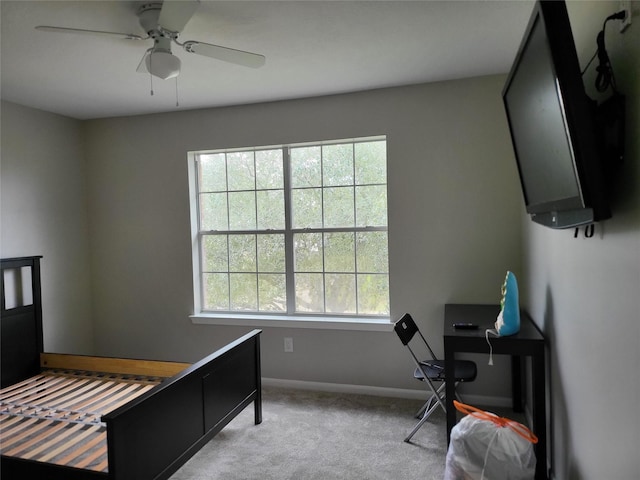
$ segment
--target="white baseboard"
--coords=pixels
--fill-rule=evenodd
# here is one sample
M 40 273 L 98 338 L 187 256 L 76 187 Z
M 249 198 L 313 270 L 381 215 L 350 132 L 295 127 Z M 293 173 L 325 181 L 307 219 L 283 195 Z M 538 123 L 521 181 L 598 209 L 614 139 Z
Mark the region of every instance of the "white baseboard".
M 426 400 L 427 396 L 427 390 L 422 390 L 406 389 L 360 385 L 342 384 L 281 379 L 269 378 L 262 378 L 262 384 L 267 387 L 285 388 L 339 393 L 358 394 L 386 397 Z M 477 395 L 464 395 L 463 401 L 472 405 L 507 407 L 511 406 L 511 399 L 507 397 L 500 397 Z

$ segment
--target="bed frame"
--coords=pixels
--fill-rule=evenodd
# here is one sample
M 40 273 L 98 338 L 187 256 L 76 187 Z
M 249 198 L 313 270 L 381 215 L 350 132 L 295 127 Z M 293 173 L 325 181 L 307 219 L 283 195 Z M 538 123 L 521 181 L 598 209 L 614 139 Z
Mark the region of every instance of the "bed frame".
M 158 375 L 167 377 L 133 399 L 100 417 L 102 429 L 106 429 L 108 467 L 105 472 L 15 457 L 2 453 L 0 467 L 4 479 L 37 478 L 43 480 L 128 480 L 167 479 L 246 407 L 254 402 L 255 425 L 262 422 L 260 354 L 260 330 L 254 330 L 194 364 L 184 364 L 43 353 L 42 316 L 40 274 L 40 256 L 7 259 L 2 259 L 2 307 L 0 320 L 1 332 L 1 383 L 4 388 L 38 375 L 47 369 L 68 369 L 75 372 L 95 369 L 112 374 L 137 375 Z M 12 297 L 28 299 L 17 304 L 5 304 L 5 273 L 19 278 Z

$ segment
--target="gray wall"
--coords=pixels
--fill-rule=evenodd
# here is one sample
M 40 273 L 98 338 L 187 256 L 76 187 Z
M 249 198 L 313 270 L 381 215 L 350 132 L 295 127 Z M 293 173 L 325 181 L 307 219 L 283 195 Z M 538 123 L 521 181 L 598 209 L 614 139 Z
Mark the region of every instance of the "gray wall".
M 625 163 L 618 179 L 613 207 L 614 218 L 597 226 L 594 238 L 573 238 L 574 231 L 553 231 L 526 221 L 524 232 L 526 274 L 521 283 L 525 286 L 529 312 L 542 326 L 549 340 L 550 353 L 551 425 L 551 445 L 554 461 L 553 469 L 556 480 L 626 480 L 640 477 L 640 460 L 637 453 L 640 442 L 640 415 L 636 412 L 640 401 L 640 193 L 640 49 L 639 2 L 634 2 L 636 11 L 632 26 L 621 36 L 617 22 L 607 23 L 606 44 L 616 76 L 619 90 L 627 95 L 627 153 Z M 582 66 L 586 65 L 595 50 L 595 39 L 605 18 L 618 10 L 619 2 L 570 2 L 569 12 Z M 584 78 L 590 94 L 595 99 L 593 66 Z
M 81 123 L 75 120 L 2 101 L 1 163 L 0 167 L 1 191 L 0 230 L 1 234 L 0 247 L 2 258 L 35 255 L 42 255 L 43 309 L 45 313 L 44 331 L 45 345 L 52 351 L 75 351 L 79 353 L 91 353 L 93 349 L 93 326 L 91 312 L 86 174 Z
M 389 230 L 391 305 L 393 319 L 410 311 L 430 333 L 440 351 L 443 306 L 447 302 L 497 303 L 506 269 L 519 270 L 522 257 L 520 235 L 521 205 L 517 179 L 500 94 L 505 77 L 498 76 L 240 107 L 89 121 L 86 126 L 95 336 L 97 351 L 103 354 L 192 360 L 242 333 L 246 328 L 191 324 L 188 315 L 193 312 L 193 297 L 186 151 L 193 150 L 262 145 L 385 134 L 388 142 Z M 409 375 L 409 358 L 394 333 L 277 328 L 263 329 L 263 376 L 272 378 L 396 388 L 421 389 Z M 508 397 L 508 382 L 500 368 L 491 370 L 473 387 L 477 394 Z M 283 353 L 283 336 L 294 337 L 295 353 Z

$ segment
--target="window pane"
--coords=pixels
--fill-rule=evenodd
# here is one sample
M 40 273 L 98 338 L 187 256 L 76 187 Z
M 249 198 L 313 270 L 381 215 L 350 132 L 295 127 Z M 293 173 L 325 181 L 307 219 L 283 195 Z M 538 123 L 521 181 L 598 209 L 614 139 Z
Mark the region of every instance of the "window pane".
M 200 230 L 208 231 L 211 230 L 216 230 L 223 231 L 228 230 L 227 209 L 227 193 L 211 193 L 209 194 L 201 194 L 199 197 Z
M 256 227 L 256 213 L 255 192 L 231 192 L 228 194 L 229 198 L 229 226 L 230 230 L 254 230 Z
M 258 284 L 259 306 L 260 311 L 281 312 L 285 312 L 287 307 L 286 296 L 286 276 L 283 274 L 258 274 Z
M 256 235 L 231 235 L 229 238 L 229 272 L 257 272 L 256 249 Z
M 290 158 L 291 184 L 292 188 L 307 187 L 319 187 L 322 185 L 321 168 L 321 148 L 318 146 L 310 147 L 298 147 L 290 149 Z
M 295 288 L 296 298 L 295 303 L 297 312 L 324 312 L 324 301 L 323 274 L 309 274 L 295 274 Z
M 294 229 L 309 228 L 322 228 L 322 191 L 319 187 L 312 189 L 297 189 L 292 191 L 292 225 Z
M 324 228 L 353 227 L 355 223 L 354 208 L 354 191 L 353 187 L 336 187 L 324 189 L 323 205 L 324 209 Z
M 262 234 L 257 236 L 258 266 L 257 270 L 260 272 L 279 272 L 283 273 L 286 271 L 285 258 L 285 242 L 284 235 L 280 234 Z
M 284 209 L 284 190 L 267 190 L 256 192 L 257 200 L 257 228 L 261 230 L 282 230 L 285 228 Z
M 349 232 L 347 233 L 329 233 L 325 234 L 324 252 L 324 258 L 325 262 L 324 266 L 325 272 L 355 272 L 355 258 L 354 233 Z
M 356 223 L 358 227 L 375 226 L 387 226 L 387 190 L 385 185 L 379 186 L 358 186 L 355 188 L 356 192 Z
M 389 315 L 390 311 L 389 306 L 389 297 L 388 292 L 389 290 L 388 275 L 384 274 L 367 274 L 357 276 L 358 288 L 358 310 L 360 314 L 366 314 Z
M 294 235 L 294 271 L 299 272 L 322 272 L 323 267 L 322 244 L 322 233 L 304 233 Z
M 225 273 L 205 273 L 202 275 L 203 281 L 203 310 L 229 310 L 229 290 L 228 275 Z
M 326 309 L 327 313 L 340 313 L 351 314 L 356 313 L 356 300 L 355 275 L 343 274 L 327 274 L 325 277 L 326 299 Z
M 228 252 L 227 235 L 203 236 L 202 243 L 202 265 L 203 271 L 210 272 L 228 272 Z
M 232 310 L 242 310 L 257 311 L 257 274 L 250 274 L 232 273 L 229 274 L 230 284 L 230 306 Z
M 386 183 L 386 141 L 376 141 L 370 142 L 356 143 L 354 148 L 355 152 L 355 183 L 358 185 L 371 184 L 382 184 Z
M 225 156 L 222 152 L 218 154 L 212 154 L 202 155 L 198 157 L 199 175 L 199 188 L 201 192 L 222 191 L 227 191 L 226 180 L 226 167 Z
M 357 243 L 356 247 L 357 253 L 357 270 L 361 273 L 388 273 L 388 240 L 387 232 L 358 232 L 356 236 Z
M 283 162 L 282 149 L 259 151 L 255 152 L 256 170 L 256 188 L 261 189 L 282 189 L 284 185 Z
M 255 189 L 254 155 L 252 151 L 247 152 L 236 152 L 227 154 L 227 163 L 228 187 L 230 191 L 239 190 L 251 190 Z
M 323 147 L 322 171 L 323 173 L 323 186 L 353 185 L 353 167 L 353 144 L 344 144 L 342 145 L 328 145 Z

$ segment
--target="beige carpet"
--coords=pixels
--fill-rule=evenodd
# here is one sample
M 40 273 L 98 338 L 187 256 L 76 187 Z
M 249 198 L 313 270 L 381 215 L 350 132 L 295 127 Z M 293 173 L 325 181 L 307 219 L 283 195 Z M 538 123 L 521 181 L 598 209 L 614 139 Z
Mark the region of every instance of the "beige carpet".
M 437 411 L 413 438 L 410 444 L 402 441 L 417 421 L 413 416 L 420 405 L 419 401 L 368 396 L 265 388 L 263 392 L 263 424 L 253 425 L 253 407 L 249 407 L 171 477 L 171 480 L 223 480 L 282 479 L 433 480 L 443 478 L 446 452 L 445 417 L 442 411 Z

